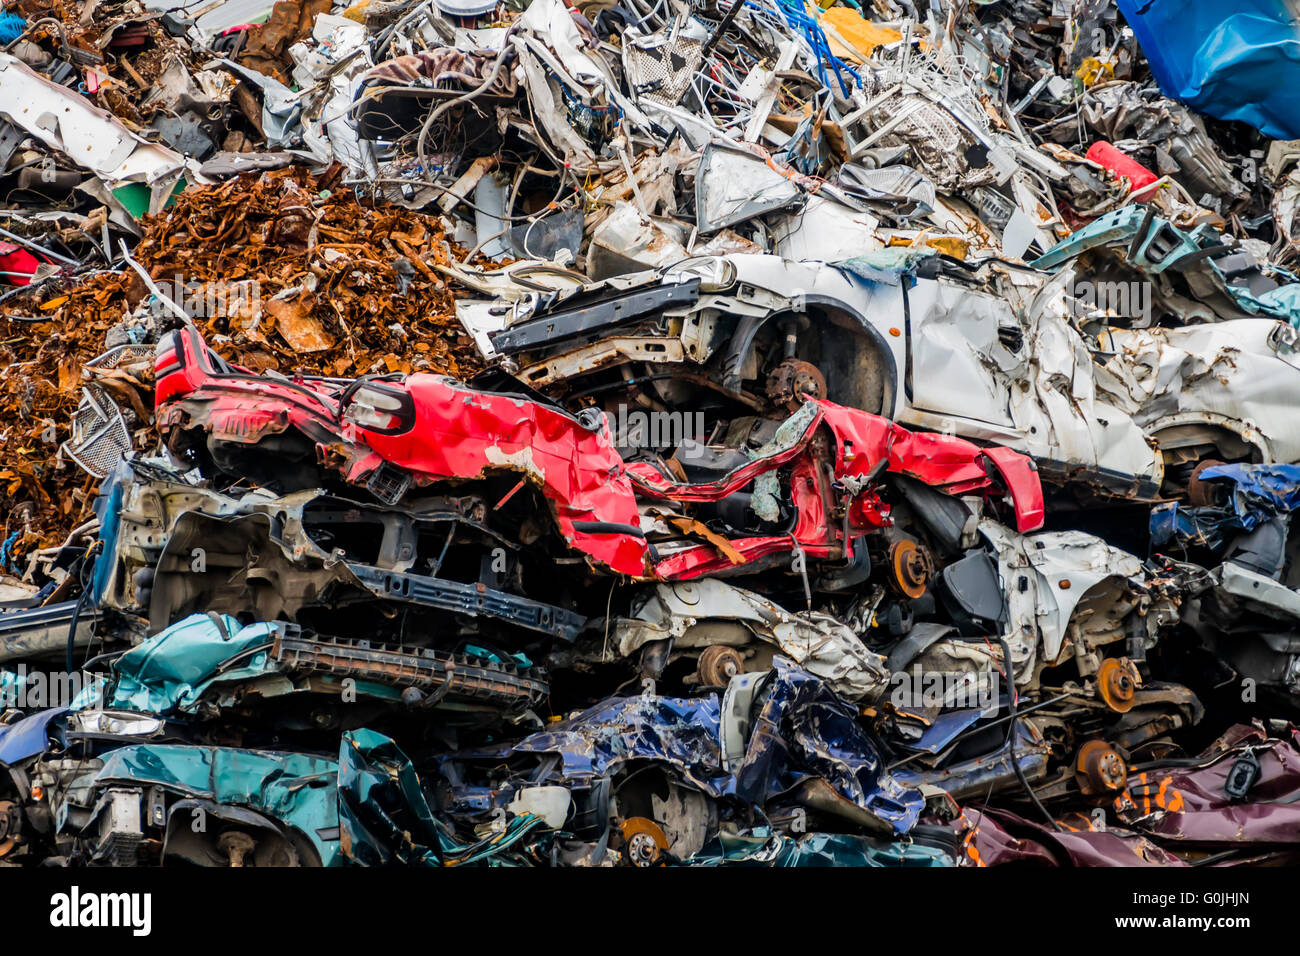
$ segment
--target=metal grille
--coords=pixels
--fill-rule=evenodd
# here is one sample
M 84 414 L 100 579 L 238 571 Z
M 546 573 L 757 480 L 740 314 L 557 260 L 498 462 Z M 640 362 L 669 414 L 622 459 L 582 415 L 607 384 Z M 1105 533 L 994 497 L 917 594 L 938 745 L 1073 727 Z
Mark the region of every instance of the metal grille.
M 84 368 L 114 369 L 122 366 L 133 365 L 140 361 L 153 359 L 155 351 L 155 346 L 151 344 L 124 344 L 110 349 L 85 363 Z
M 131 446 L 130 435 L 120 410 L 102 386 L 91 384 L 83 387 L 81 401 L 73 419 L 72 436 L 61 448 L 81 469 L 98 478 L 105 478 Z
M 625 55 L 625 62 L 629 80 L 637 94 L 651 101 L 673 107 L 682 99 L 702 61 L 702 42 L 692 39 L 680 38 L 673 43 L 663 42 L 643 46 L 634 41 L 628 44 Z

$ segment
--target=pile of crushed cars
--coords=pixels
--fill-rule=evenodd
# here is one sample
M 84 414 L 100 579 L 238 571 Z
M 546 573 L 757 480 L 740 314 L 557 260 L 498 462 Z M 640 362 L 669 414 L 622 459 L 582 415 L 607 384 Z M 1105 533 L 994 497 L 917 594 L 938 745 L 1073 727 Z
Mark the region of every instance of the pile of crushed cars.
M 531 0 L 226 0 L 181 6 L 151 0 L 6 0 L 0 22 L 0 865 L 63 865 L 1200 866 L 1300 861 L 1300 534 L 1289 527 L 1300 495 L 1300 123 L 1281 37 L 1294 30 L 1282 0 L 1253 0 L 1235 21 L 1211 2 L 1117 0 Z

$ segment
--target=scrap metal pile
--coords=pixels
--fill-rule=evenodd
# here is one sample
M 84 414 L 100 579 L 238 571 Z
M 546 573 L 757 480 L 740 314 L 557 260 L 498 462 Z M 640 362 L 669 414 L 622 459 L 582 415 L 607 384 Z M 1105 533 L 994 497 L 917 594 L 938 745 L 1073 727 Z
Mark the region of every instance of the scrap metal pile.
M 19 865 L 1080 866 L 1296 863 L 1300 851 L 1300 543 L 1289 523 L 1300 502 L 1300 117 L 1285 93 L 1299 72 L 1279 51 L 1294 28 L 1282 0 L 1252 0 L 1241 19 L 1202 3 L 1066 0 L 632 0 L 229 0 L 179 7 L 148 0 L 13 0 L 0 11 L 0 494 L 0 863 Z

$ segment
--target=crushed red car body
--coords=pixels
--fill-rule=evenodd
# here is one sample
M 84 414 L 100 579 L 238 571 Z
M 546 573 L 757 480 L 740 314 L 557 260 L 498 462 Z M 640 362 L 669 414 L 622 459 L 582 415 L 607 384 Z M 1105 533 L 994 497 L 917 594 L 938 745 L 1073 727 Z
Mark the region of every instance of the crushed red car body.
M 310 481 L 318 467 L 392 505 L 412 488 L 515 472 L 542 491 L 563 540 L 598 565 L 637 578 L 684 579 L 725 571 L 771 555 L 801 552 L 812 560 L 852 558 L 855 541 L 890 524 L 890 507 L 880 493 L 883 471 L 910 476 L 951 494 L 981 494 L 993 500 L 1008 496 L 1018 530 L 1033 531 L 1043 524 L 1043 494 L 1033 460 L 1004 448 L 984 448 L 953 436 L 913 433 L 879 416 L 813 399 L 781 425 L 778 439 L 733 467 L 708 468 L 737 458 L 735 449 L 704 449 L 704 468 L 640 461 L 624 463 L 612 441 L 607 423 L 597 413 L 587 422 L 559 407 L 531 397 L 473 388 L 444 376 L 421 374 L 344 379 L 263 377 L 223 362 L 190 325 L 160 341 L 155 362 L 157 423 L 173 451 L 201 449 L 215 470 L 257 476 L 256 454 L 273 458 L 277 477 L 293 472 L 288 462 L 302 462 Z M 771 475 L 784 476 L 777 497 L 792 515 L 778 533 L 705 535 L 703 541 L 661 558 L 642 531 L 642 505 L 678 507 L 716 502 Z
M 796 433 L 772 444 L 780 446 L 708 481 L 675 481 L 665 467 L 643 462 L 630 463 L 626 468 L 638 493 L 647 499 L 683 503 L 718 502 L 753 484 L 761 476 L 783 468 L 789 469 L 788 492 L 796 514 L 793 527 L 782 533 L 730 539 L 730 557 L 707 544 L 676 553 L 655 563 L 658 577 L 681 579 L 724 573 L 736 565 L 797 549 L 811 559 L 835 559 L 853 555 L 855 541 L 891 525 L 890 506 L 882 497 L 879 478 L 883 472 L 910 476 L 951 494 L 1001 495 L 1003 486 L 1012 501 L 1016 526 L 1022 533 L 1042 528 L 1044 513 L 1043 491 L 1032 459 L 1006 449 L 985 449 L 953 436 L 911 432 L 882 417 L 825 401 L 811 400 L 781 427 L 797 426 Z
M 185 327 L 160 342 L 155 364 L 158 427 L 170 440 L 195 427 L 206 433 L 206 444 L 219 464 L 233 446 L 251 449 L 260 445 L 273 454 L 306 454 L 353 485 L 364 486 L 387 504 L 400 500 L 411 485 L 479 478 L 490 472 L 517 472 L 539 487 L 566 542 L 600 564 L 629 575 L 645 575 L 646 543 L 639 530 L 636 501 L 622 461 L 606 435 L 557 407 L 517 396 L 474 390 L 446 377 L 426 374 L 350 381 L 309 378 L 292 380 L 263 377 L 226 364 L 208 348 L 195 328 Z M 302 437 L 311 447 L 282 446 L 275 438 L 289 434 Z

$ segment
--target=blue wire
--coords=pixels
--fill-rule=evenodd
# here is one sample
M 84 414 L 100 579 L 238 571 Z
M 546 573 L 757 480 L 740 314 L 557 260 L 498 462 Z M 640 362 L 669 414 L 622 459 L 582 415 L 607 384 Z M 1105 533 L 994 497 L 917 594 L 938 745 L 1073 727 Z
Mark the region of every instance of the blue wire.
M 828 39 L 814 17 L 810 17 L 795 0 L 776 0 L 777 7 L 789 27 L 800 30 L 817 59 L 818 77 L 824 88 L 830 88 L 827 66 L 833 70 L 842 95 L 849 96 L 851 85 L 845 81 L 844 74 L 848 73 L 859 88 L 864 84 L 858 72 L 831 53 Z M 750 0 L 744 0 L 746 6 L 765 14 L 771 14 L 771 10 Z
M 13 545 L 20 536 L 20 532 L 15 530 L 0 546 L 0 568 L 8 569 L 10 562 L 10 550 Z

